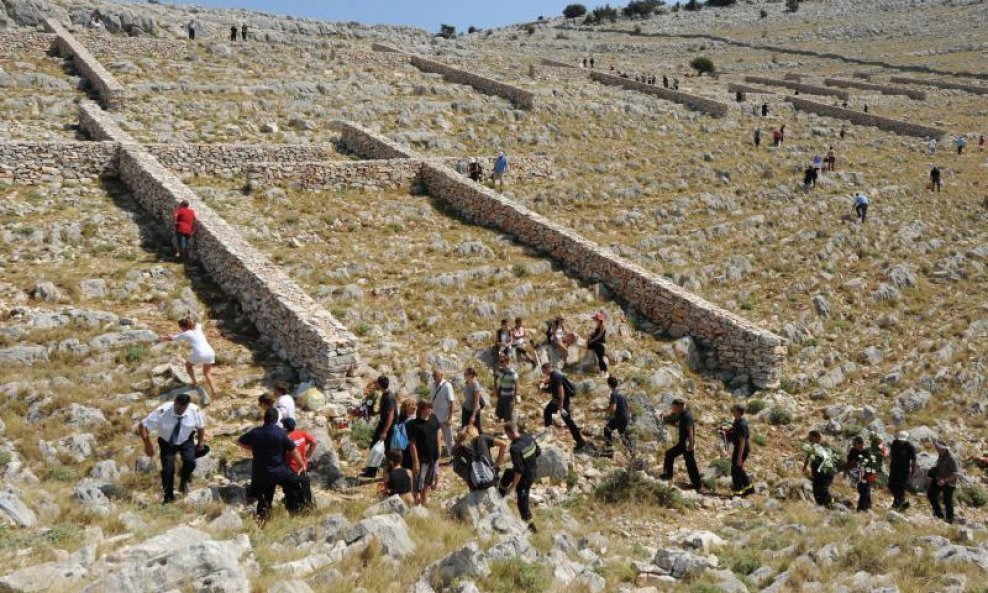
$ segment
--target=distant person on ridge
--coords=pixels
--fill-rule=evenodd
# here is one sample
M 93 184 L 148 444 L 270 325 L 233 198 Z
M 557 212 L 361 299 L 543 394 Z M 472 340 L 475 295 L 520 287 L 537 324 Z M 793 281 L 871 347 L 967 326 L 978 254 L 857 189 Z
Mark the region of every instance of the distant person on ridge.
M 955 138 L 955 144 L 957 151 L 957 155 L 961 155 L 966 145 L 966 139 L 961 135 L 957 135 Z
M 241 27 L 241 37 L 242 41 L 246 41 L 248 37 L 248 27 L 246 23 L 244 23 Z
M 754 145 L 757 150 L 760 146 L 762 133 L 760 129 L 761 128 L 756 128 L 755 132 L 754 133 Z
M 835 171 L 836 159 L 836 154 L 834 149 L 835 148 L 831 146 L 828 151 L 825 158 L 825 162 L 827 166 L 826 169 L 829 173 Z
M 499 151 L 495 160 L 492 177 L 494 184 L 499 184 L 499 189 L 503 192 L 504 184 L 504 179 L 508 169 L 508 160 L 503 151 Z
M 230 30 L 230 41 L 232 42 L 236 42 L 238 38 L 238 30 L 237 26 L 233 25 Z
M 468 175 L 471 180 L 479 183 L 481 180 L 483 175 L 483 171 L 482 167 L 476 158 L 471 158 L 468 168 Z
M 929 187 L 930 191 L 934 191 L 940 193 L 942 189 L 942 175 L 941 171 L 938 166 L 934 165 L 930 172 L 930 183 Z

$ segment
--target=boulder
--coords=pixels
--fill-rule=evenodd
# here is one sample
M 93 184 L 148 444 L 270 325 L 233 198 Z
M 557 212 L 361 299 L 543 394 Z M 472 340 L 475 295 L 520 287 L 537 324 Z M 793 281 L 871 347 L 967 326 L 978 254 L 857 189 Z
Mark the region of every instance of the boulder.
M 397 495 L 393 495 L 375 504 L 368 507 L 364 512 L 364 517 L 371 517 L 377 515 L 393 514 L 404 515 L 408 513 L 409 509 L 405 502 Z
M 525 533 L 527 526 L 522 520 L 515 517 L 495 488 L 490 488 L 486 490 L 470 492 L 459 498 L 450 509 L 450 514 L 461 521 L 469 522 L 482 537 L 488 537 L 497 533 L 515 535 Z
M 909 388 L 902 392 L 896 399 L 897 406 L 906 412 L 915 412 L 925 407 L 932 394 L 928 391 L 921 389 Z
M 664 548 L 657 551 L 653 561 L 654 564 L 663 570 L 668 572 L 675 578 L 679 579 L 689 576 L 699 574 L 703 572 L 713 564 L 708 557 L 696 555 L 690 552 L 680 549 L 674 549 Z
M 561 448 L 551 445 L 547 445 L 541 448 L 541 454 L 537 460 L 536 479 L 548 478 L 554 482 L 561 482 L 567 479 L 569 472 L 569 462 L 565 452 Z
M 400 515 L 395 514 L 379 515 L 362 520 L 348 529 L 342 534 L 342 538 L 348 546 L 370 539 L 376 539 L 380 545 L 383 553 L 390 557 L 398 559 L 406 556 L 414 552 L 416 546 L 410 537 L 406 524 Z
M 449 587 L 455 582 L 473 578 L 484 578 L 490 574 L 490 568 L 476 542 L 472 542 L 426 568 L 424 572 L 427 576 L 427 581 L 437 585 L 442 589 Z
M 44 563 L 19 569 L 0 577 L 0 591 L 7 593 L 38 593 L 49 590 L 69 590 L 76 583 L 86 576 L 89 568 L 95 558 L 96 546 L 91 544 L 86 546 L 62 561 Z
M 681 543 L 687 547 L 700 550 L 704 552 L 708 552 L 713 548 L 723 546 L 726 542 L 716 534 L 708 531 L 697 531 L 695 532 L 690 532 L 681 539 Z
M 28 507 L 12 492 L 8 491 L 4 492 L 0 492 L 0 518 L 2 518 L 9 524 L 20 527 L 30 528 L 35 526 L 37 522 L 36 514 Z
M 744 582 L 739 579 L 734 573 L 729 570 L 714 570 L 707 573 L 715 582 L 715 587 L 722 593 L 750 593 Z

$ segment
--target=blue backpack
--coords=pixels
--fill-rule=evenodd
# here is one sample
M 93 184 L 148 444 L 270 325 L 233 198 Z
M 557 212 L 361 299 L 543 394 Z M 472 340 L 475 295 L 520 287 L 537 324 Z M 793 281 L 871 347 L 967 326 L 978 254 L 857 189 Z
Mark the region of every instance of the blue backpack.
M 390 444 L 389 445 L 389 449 L 396 449 L 404 451 L 407 447 L 409 443 L 406 428 L 404 423 L 399 423 L 394 426 Z

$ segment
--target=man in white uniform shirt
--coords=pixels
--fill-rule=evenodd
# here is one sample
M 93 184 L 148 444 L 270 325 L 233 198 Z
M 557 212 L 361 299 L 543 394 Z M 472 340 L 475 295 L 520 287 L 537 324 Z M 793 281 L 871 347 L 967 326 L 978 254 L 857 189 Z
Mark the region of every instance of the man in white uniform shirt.
M 145 453 L 152 458 L 154 454 L 154 447 L 149 437 L 152 431 L 157 433 L 160 453 L 162 486 L 164 493 L 164 503 L 174 502 L 174 486 L 175 458 L 178 454 L 182 460 L 180 475 L 180 491 L 187 494 L 192 474 L 196 467 L 196 457 L 204 452 L 205 426 L 204 416 L 196 405 L 190 403 L 190 395 L 181 393 L 172 402 L 161 405 L 145 418 L 138 427 L 138 432 L 144 443 Z

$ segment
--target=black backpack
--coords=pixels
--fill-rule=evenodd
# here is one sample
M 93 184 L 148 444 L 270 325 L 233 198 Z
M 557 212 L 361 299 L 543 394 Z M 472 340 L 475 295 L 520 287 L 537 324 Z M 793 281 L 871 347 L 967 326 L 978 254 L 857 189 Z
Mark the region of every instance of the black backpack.
M 485 439 L 483 436 L 478 436 L 475 440 L 472 448 L 473 458 L 469 465 L 467 473 L 467 484 L 471 491 L 481 490 L 485 490 L 498 484 L 498 473 L 491 460 L 490 456 L 490 452 Z

